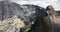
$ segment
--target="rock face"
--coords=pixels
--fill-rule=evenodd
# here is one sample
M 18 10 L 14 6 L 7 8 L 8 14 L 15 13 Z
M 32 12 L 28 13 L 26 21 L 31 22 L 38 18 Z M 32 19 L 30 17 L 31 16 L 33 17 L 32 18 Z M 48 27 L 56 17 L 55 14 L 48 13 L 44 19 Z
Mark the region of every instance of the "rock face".
M 31 28 L 32 30 L 30 31 L 35 32 L 36 31 L 37 32 L 37 29 L 39 29 L 38 32 L 43 31 L 42 29 L 43 26 L 42 26 L 42 19 L 41 16 L 46 16 L 47 15 L 46 10 L 43 8 L 36 5 L 20 5 L 15 3 L 7 3 L 8 2 L 2 1 L 0 2 L 0 22 L 1 22 L 1 26 L 0 27 L 3 27 L 3 28 L 1 28 L 2 30 L 0 30 L 1 32 L 4 32 L 5 31 L 5 32 L 14 32 L 15 31 L 15 29 L 18 30 L 16 32 L 19 32 L 20 28 L 22 28 L 22 26 L 24 27 L 24 22 L 28 27 L 31 27 L 32 26 L 32 28 Z M 13 22 L 14 23 L 8 24 L 8 23 Z M 22 21 L 20 21 L 20 18 Z M 12 28 L 12 26 L 14 27 Z M 15 16 L 17 16 L 15 17 Z M 41 19 L 39 20 L 39 19 Z M 8 22 L 6 23 L 6 22 Z M 20 24 L 20 23 L 22 23 Z M 4 24 L 2 25 L 2 24 Z M 32 25 L 32 24 L 34 24 Z M 16 25 L 18 25 L 16 26 Z M 15 27 L 17 27 L 15 28 Z M 39 27 L 37 28 L 37 27 Z M 36 28 L 34 29 L 34 28 Z M 7 29 L 9 29 L 7 30 Z M 13 20 L 14 19 L 14 20 Z M 40 21 L 41 20 L 41 21 Z M 20 22 L 19 21 L 20 21 Z M 5 24 L 4 23 L 5 23 Z M 22 24 L 23 23 L 23 24 Z M 21 25 L 22 25 L 22 26 Z M 16 28 L 17 28 L 17 29 Z M 40 29 L 39 28 L 40 28 Z
M 35 7 L 36 11 L 35 9 L 36 13 L 36 19 L 35 17 L 36 20 L 29 31 L 28 32 L 48 32 L 45 26 L 44 25 L 44 17 L 47 16 L 47 13 L 45 9 L 41 7 L 35 5 L 32 7 Z M 45 28 L 45 31 L 44 30 Z
M 0 20 L 2 20 L 12 17 L 13 15 L 17 15 L 18 14 L 20 10 L 22 10 L 19 6 L 19 5 L 14 3 L 14 4 L 12 3 L 8 3 L 4 1 L 1 1 L 0 4 Z
M 3 21 L 0 21 L 0 32 L 19 32 L 21 30 L 19 29 L 25 26 L 25 25 L 23 21 L 16 16 L 14 16 L 10 18 Z
M 50 5 L 47 7 L 48 15 L 49 16 L 45 17 L 46 22 L 48 25 L 47 26 L 49 30 L 49 32 L 60 32 L 60 11 L 55 11 L 53 7 Z
M 17 17 L 20 15 L 24 15 L 19 13 L 22 13 L 23 10 L 21 9 L 23 8 L 19 7 L 21 6 L 15 3 L 8 3 L 4 1 L 1 1 L 0 4 L 0 32 L 19 32 L 21 30 L 19 29 L 25 26 L 23 19 L 22 21 L 21 18 Z

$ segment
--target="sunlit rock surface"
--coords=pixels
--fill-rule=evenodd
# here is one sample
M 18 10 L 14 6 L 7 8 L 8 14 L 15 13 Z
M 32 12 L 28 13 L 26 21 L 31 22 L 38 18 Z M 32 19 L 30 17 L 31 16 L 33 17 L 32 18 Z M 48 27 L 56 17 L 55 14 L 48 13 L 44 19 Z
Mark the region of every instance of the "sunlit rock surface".
M 24 27 L 24 21 L 23 20 L 21 21 L 20 17 L 19 19 L 17 15 L 19 15 L 19 14 L 22 10 L 20 6 L 21 5 L 19 5 L 15 3 L 9 3 L 5 1 L 0 1 L 0 32 L 16 32 L 14 31 L 19 32 L 20 30 L 20 28 Z M 20 12 L 19 13 L 19 11 L 20 11 Z M 15 17 L 15 15 L 16 15 L 16 16 Z
M 9 26 L 11 25 L 7 24 L 6 23 L 7 22 L 9 22 L 10 21 L 11 23 L 10 19 L 9 21 L 7 20 L 14 17 L 15 17 L 15 15 L 20 19 L 21 19 L 23 23 L 23 20 L 25 24 L 30 28 L 32 25 L 32 23 L 33 25 L 36 20 L 36 17 L 44 16 L 45 12 L 46 13 L 45 9 L 36 5 L 21 5 L 14 3 L 7 2 L 3 1 L 1 1 L 0 4 L 0 15 L 1 25 L 4 24 L 4 23 L 7 25 L 9 25 Z M 14 20 L 13 22 L 17 24 L 17 22 L 19 23 L 20 23 L 21 22 L 19 22 L 16 20 L 16 21 Z M 17 30 L 20 30 L 20 24 L 19 24 L 18 24 L 19 29 Z M 13 30 L 9 30 L 10 28 L 7 30 L 13 32 L 14 28 Z M 1 27 L 6 26 L 4 25 Z M 12 26 L 17 27 L 13 25 L 12 25 Z M 2 30 L 3 30 L 3 28 L 1 28 Z M 5 27 L 4 30 L 5 32 Z M 12 20 L 13 20 L 14 19 L 12 19 Z M 39 24 L 39 23 L 38 22 L 38 24 Z M 23 26 L 24 26 L 25 25 L 23 25 Z M 7 28 L 6 27 L 6 29 L 7 29 Z M 22 25 L 22 24 L 21 24 L 21 25 Z M 2 31 L 2 32 L 3 32 L 3 31 Z
M 19 32 L 21 30 L 19 29 L 25 26 L 23 21 L 16 16 L 14 16 L 6 20 L 2 21 L 0 21 L 0 32 Z

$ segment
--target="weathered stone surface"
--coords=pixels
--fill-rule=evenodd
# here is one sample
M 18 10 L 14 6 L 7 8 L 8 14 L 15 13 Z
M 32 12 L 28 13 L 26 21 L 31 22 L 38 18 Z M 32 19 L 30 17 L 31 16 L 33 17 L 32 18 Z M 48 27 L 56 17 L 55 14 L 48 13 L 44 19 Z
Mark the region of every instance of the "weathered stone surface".
M 60 32 L 60 11 L 55 11 L 55 9 L 50 5 L 48 6 L 46 7 L 48 8 L 46 8 L 48 12 L 48 16 L 46 18 L 45 16 L 46 22 L 44 23 L 47 23 L 47 26 L 49 30 L 49 32 Z
M 10 18 L 2 21 L 0 21 L 0 32 L 16 32 L 14 31 L 18 32 L 21 30 L 19 29 L 25 26 L 25 25 L 23 21 L 16 16 L 14 16 Z
M 10 22 L 12 20 L 14 23 L 17 23 L 16 21 L 18 20 L 14 20 L 9 18 L 10 18 L 14 17 L 16 15 L 18 18 L 22 19 L 27 26 L 29 25 L 29 27 L 31 27 L 32 23 L 34 24 L 32 28 L 33 30 L 32 31 L 34 30 L 35 31 L 37 32 L 37 29 L 39 29 L 38 31 L 40 32 L 40 31 L 43 31 L 41 30 L 42 28 L 41 27 L 43 26 L 41 24 L 42 24 L 42 21 L 39 20 L 39 17 L 40 19 L 42 18 L 40 18 L 41 16 L 45 16 L 46 13 L 45 9 L 36 5 L 20 5 L 15 3 L 8 3 L 9 2 L 1 1 L 0 5 L 1 7 L 0 8 L 2 9 L 0 10 L 1 12 L 0 12 L 0 19 L 2 24 L 1 25 L 5 23 L 5 25 L 4 26 L 7 25 L 7 28 L 5 27 L 0 29 L 4 29 L 5 30 L 5 28 L 7 29 L 8 28 L 8 26 L 11 26 L 9 24 L 6 23 L 5 22 Z M 14 30 L 15 28 L 12 28 L 11 31 L 9 30 L 10 28 L 8 29 L 9 32 L 12 32 L 13 31 L 14 32 Z M 14 25 L 12 25 L 12 26 L 16 27 L 16 25 L 19 27 L 21 27 L 20 26 L 16 24 L 16 25 L 14 24 Z M 37 28 L 37 25 L 38 25 L 38 28 Z M 37 17 L 38 19 L 35 18 Z M 10 19 L 9 21 L 7 20 Z M 19 21 L 18 23 L 20 23 Z M 19 30 L 20 28 L 18 29 Z M 35 24 L 34 23 L 35 22 Z M 34 25 L 36 25 L 34 26 Z M 33 28 L 33 27 L 35 27 Z M 34 29 L 34 28 L 36 28 Z M 15 19 L 15 18 L 14 18 Z M 3 22 L 4 22 L 4 23 Z M 14 25 L 15 25 L 15 26 Z M 41 25 L 41 26 L 40 26 Z M 3 26 L 2 26 L 3 27 Z M 39 28 L 40 28 L 40 29 Z M 13 30 L 12 30 L 13 29 Z M 2 31 L 2 30 L 1 31 Z

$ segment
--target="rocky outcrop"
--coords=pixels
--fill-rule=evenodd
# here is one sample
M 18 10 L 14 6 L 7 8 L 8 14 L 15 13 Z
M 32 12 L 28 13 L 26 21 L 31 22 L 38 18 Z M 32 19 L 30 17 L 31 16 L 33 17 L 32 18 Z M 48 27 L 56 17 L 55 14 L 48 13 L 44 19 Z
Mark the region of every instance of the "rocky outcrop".
M 19 32 L 21 27 L 22 28 L 22 26 L 24 27 L 24 23 L 25 23 L 26 26 L 28 26 L 28 28 L 31 28 L 31 32 L 37 32 L 38 31 L 38 32 L 42 32 L 43 31 L 43 25 L 42 25 L 43 23 L 42 23 L 43 21 L 42 21 L 43 20 L 42 17 L 47 15 L 46 10 L 43 8 L 36 5 L 20 5 L 15 3 L 7 3 L 7 2 L 3 1 L 0 2 L 0 5 L 1 7 L 0 7 L 0 19 L 1 21 L 0 22 L 1 22 L 1 26 L 0 27 L 3 27 L 3 28 L 1 28 L 2 30 L 1 31 L 4 32 L 5 31 L 5 32 L 13 32 L 17 30 L 17 32 Z M 11 25 L 7 23 L 14 22 Z M 17 29 L 15 30 L 15 28 L 14 27 L 16 27 Z M 12 29 L 12 26 L 14 26 Z M 25 22 L 23 23 L 23 21 Z M 8 19 L 10 19 L 8 20 Z M 22 19 L 20 20 L 20 19 Z M 21 21 L 21 20 L 23 20 Z M 6 22 L 8 22 L 6 23 Z M 2 25 L 2 24 L 4 24 Z M 34 24 L 32 25 L 32 24 Z M 18 25 L 16 26 L 16 25 Z M 21 26 L 21 25 L 23 25 Z M 7 29 L 8 28 L 8 30 Z M 39 29 L 37 30 L 37 29 Z M 5 23 L 5 24 L 4 23 Z M 21 24 L 20 23 L 21 23 Z M 22 23 L 23 23 L 23 24 Z M 11 26 L 12 25 L 12 26 Z M 5 29 L 6 28 L 6 29 Z M 18 30 L 17 30 L 18 29 Z M 3 31 L 2 31 L 3 30 Z
M 48 16 L 46 18 L 45 16 L 46 22 L 48 25 L 47 26 L 49 30 L 49 32 L 60 32 L 60 23 L 59 25 L 60 21 L 60 11 L 55 11 L 55 9 L 54 9 L 51 5 L 47 6 L 47 8 L 46 8 L 48 12 Z
M 19 32 L 21 27 L 22 28 L 25 26 L 24 21 L 23 21 L 16 16 L 14 16 L 10 18 L 3 21 L 0 21 L 0 32 Z

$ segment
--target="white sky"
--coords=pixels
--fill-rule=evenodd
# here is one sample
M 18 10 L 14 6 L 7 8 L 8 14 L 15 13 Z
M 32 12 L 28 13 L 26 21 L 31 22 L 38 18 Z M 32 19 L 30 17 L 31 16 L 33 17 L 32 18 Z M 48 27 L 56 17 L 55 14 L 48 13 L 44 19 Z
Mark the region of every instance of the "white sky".
M 56 10 L 60 10 L 60 0 L 12 0 L 10 1 L 15 2 L 22 5 L 25 4 L 31 4 L 38 5 L 45 8 L 49 5 L 52 5 L 55 9 Z

